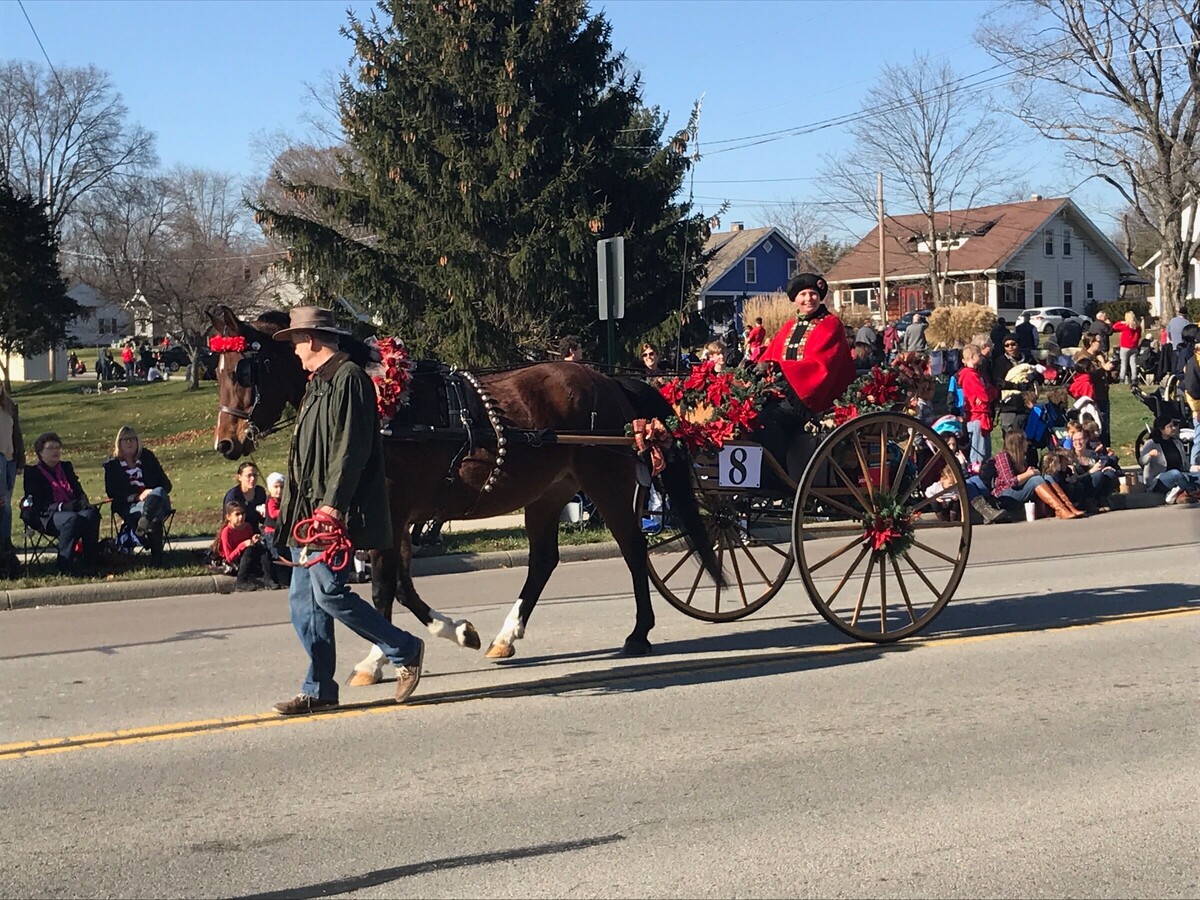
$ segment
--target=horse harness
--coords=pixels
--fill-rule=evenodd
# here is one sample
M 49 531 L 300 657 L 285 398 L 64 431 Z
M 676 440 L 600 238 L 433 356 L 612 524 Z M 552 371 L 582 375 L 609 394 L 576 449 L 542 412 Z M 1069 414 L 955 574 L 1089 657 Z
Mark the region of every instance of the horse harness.
M 219 404 L 219 412 L 237 419 L 244 419 L 247 424 L 247 438 L 256 445 L 260 440 L 289 426 L 295 421 L 295 416 L 284 419 L 265 429 L 260 429 L 254 422 L 252 417 L 262 398 L 259 388 L 259 368 L 260 364 L 267 374 L 271 374 L 270 359 L 265 356 L 260 363 L 258 357 L 261 346 L 256 340 L 245 345 L 234 368 L 233 380 L 239 387 L 252 390 L 252 402 L 246 410 Z
M 395 418 L 381 428 L 386 439 L 410 441 L 461 441 L 441 481 L 435 503 L 434 522 L 443 522 L 450 492 L 459 480 L 462 462 L 481 446 L 496 446 L 495 463 L 475 499 L 460 517 L 471 517 L 485 494 L 491 493 L 503 470 L 510 444 L 517 443 L 537 447 L 558 442 L 566 434 L 546 429 L 523 429 L 504 424 L 500 406 L 472 371 L 456 369 L 431 361 L 417 361 L 411 375 L 437 376 L 436 388 L 439 399 L 439 425 L 410 421 L 403 406 Z M 593 433 L 598 413 L 598 394 L 593 386 L 590 424 Z

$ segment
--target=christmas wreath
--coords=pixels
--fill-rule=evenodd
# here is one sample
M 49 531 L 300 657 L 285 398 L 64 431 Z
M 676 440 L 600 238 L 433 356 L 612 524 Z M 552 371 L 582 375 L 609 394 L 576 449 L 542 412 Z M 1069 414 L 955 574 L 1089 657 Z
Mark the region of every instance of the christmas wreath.
M 915 523 L 920 514 L 908 511 L 902 498 L 890 493 L 879 492 L 875 494 L 875 510 L 866 514 L 863 521 L 864 530 L 863 537 L 864 541 L 873 551 L 884 553 L 893 558 L 901 556 L 911 548 L 915 539 Z
M 411 364 L 408 353 L 403 343 L 395 338 L 376 339 L 373 343 L 381 358 L 379 363 L 371 366 L 368 370 L 376 389 L 378 408 L 381 422 L 385 423 L 394 417 L 399 406 L 407 403 L 411 374 Z
M 924 354 L 912 352 L 898 354 L 889 365 L 876 365 L 852 382 L 838 399 L 833 402 L 829 415 L 823 422 L 828 427 L 835 427 L 869 412 L 882 411 L 897 411 L 906 408 L 921 386 L 931 381 L 929 359 Z
M 693 368 L 688 375 L 666 380 L 659 385 L 660 392 L 676 411 L 665 423 L 672 436 L 691 452 L 719 450 L 727 441 L 743 437 L 757 428 L 759 413 L 768 398 L 779 395 L 774 374 L 762 376 L 744 369 L 727 369 L 718 373 L 713 362 L 705 362 Z

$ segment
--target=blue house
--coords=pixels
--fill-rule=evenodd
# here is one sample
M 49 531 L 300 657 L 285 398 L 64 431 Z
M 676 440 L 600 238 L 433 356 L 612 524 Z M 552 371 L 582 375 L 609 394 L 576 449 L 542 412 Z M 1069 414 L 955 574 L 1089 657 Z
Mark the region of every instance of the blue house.
M 705 254 L 711 254 L 707 267 L 708 278 L 701 285 L 698 296 L 698 308 L 702 310 L 720 304 L 732 311 L 732 325 L 739 335 L 742 329 L 742 310 L 745 300 L 753 296 L 773 294 L 784 290 L 788 281 L 799 269 L 798 248 L 775 226 L 747 229 L 735 221 L 731 231 L 712 233 L 705 246 Z M 730 320 L 726 319 L 718 329 L 723 330 Z

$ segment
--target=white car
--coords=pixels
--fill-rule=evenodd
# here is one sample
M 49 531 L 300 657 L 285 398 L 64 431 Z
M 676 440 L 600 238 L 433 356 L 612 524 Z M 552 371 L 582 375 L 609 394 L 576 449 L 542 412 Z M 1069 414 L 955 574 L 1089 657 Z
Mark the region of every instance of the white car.
M 1053 334 L 1058 325 L 1066 318 L 1078 318 L 1085 331 L 1091 324 L 1091 318 L 1077 311 L 1064 307 L 1042 307 L 1026 309 L 1022 315 L 1027 314 L 1031 323 L 1039 333 L 1048 334 Z

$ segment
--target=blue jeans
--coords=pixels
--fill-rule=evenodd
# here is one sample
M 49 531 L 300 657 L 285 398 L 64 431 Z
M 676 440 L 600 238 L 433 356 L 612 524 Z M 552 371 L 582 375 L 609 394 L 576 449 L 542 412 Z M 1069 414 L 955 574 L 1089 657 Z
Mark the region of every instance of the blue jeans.
M 1048 481 L 1042 475 L 1034 475 L 1022 484 L 1007 489 L 1001 492 L 997 499 L 1002 508 L 1009 510 L 1018 510 L 1026 503 L 1031 501 L 1034 497 L 1036 489 Z
M 1200 420 L 1193 420 L 1193 430 L 1194 430 L 1190 456 L 1190 461 L 1191 465 L 1200 465 Z
M 168 495 L 165 489 L 160 486 L 151 490 L 151 495 L 144 500 L 132 504 L 130 508 L 130 520 L 136 522 L 144 513 L 153 525 L 159 525 L 171 511 Z
M 1178 487 L 1185 491 L 1190 492 L 1200 491 L 1200 475 L 1182 472 L 1176 469 L 1169 469 L 1159 474 L 1156 482 L 1155 491 L 1158 485 L 1162 485 L 1165 491 Z
M 373 607 L 347 587 L 349 567 L 336 573 L 322 561 L 309 568 L 298 566 L 292 569 L 289 596 L 291 621 L 310 660 L 310 665 L 300 693 L 324 701 L 338 701 L 338 684 L 335 678 L 336 658 L 334 618 L 363 638 L 376 644 L 392 663 L 399 666 L 415 661 L 421 644 L 419 639 L 392 624 Z
M 984 433 L 981 428 L 981 423 L 977 420 L 967 422 L 967 432 L 969 445 L 968 462 L 973 463 L 980 463 L 992 456 L 990 436 L 990 432 Z
M 0 509 L 0 541 L 5 547 L 11 542 L 12 524 L 12 497 L 15 484 L 17 462 L 15 458 L 4 462 L 4 480 L 0 487 L 3 492 L 4 504 Z

